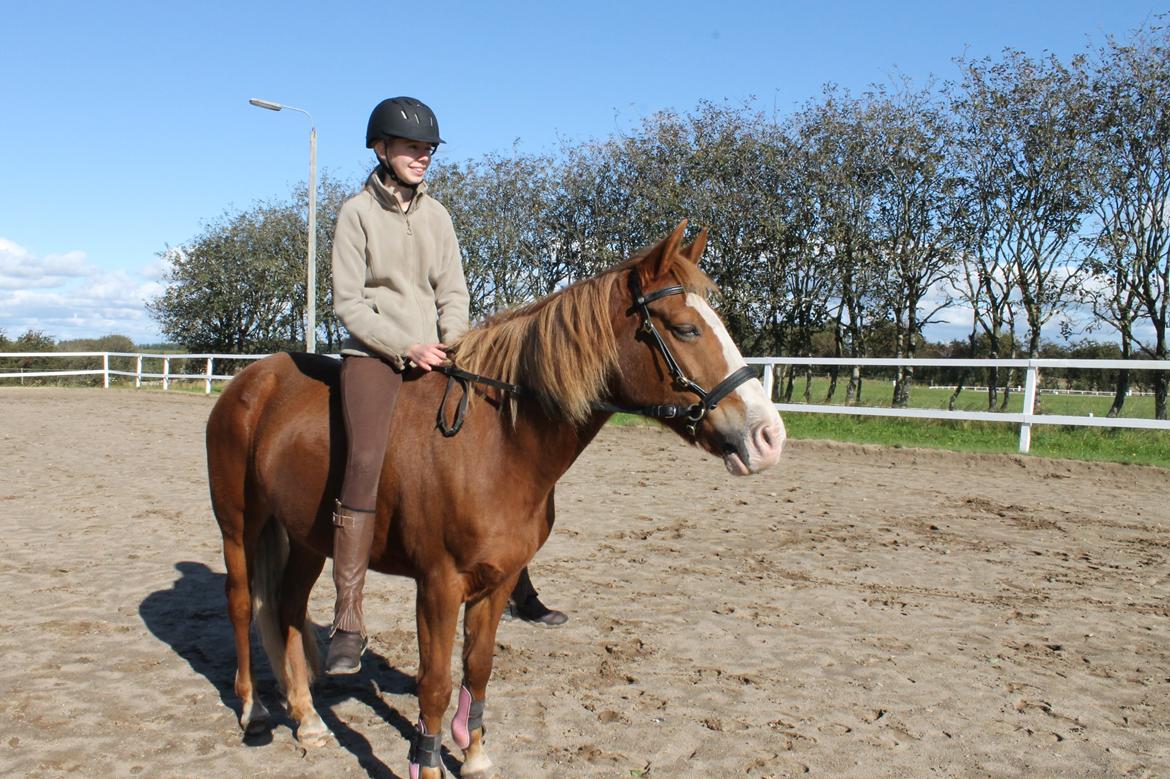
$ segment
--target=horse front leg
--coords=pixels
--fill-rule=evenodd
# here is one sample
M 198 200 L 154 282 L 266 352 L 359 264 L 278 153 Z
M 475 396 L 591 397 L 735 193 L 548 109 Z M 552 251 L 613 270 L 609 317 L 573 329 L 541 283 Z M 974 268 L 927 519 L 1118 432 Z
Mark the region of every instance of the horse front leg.
M 420 716 L 409 759 L 410 779 L 439 779 L 442 775 L 441 749 L 442 731 L 442 718 L 450 701 L 451 689 L 450 666 L 459 608 L 463 597 L 462 583 L 454 576 L 435 575 L 418 583 L 416 601 L 416 616 L 419 647 L 419 667 L 417 683 Z
M 451 724 L 453 740 L 463 750 L 464 758 L 461 774 L 465 779 L 489 779 L 492 775 L 493 764 L 484 747 L 485 728 L 483 722 L 486 689 L 492 670 L 496 634 L 499 623 L 515 581 L 514 576 L 485 597 L 467 605 L 464 615 L 463 677 L 457 710 Z

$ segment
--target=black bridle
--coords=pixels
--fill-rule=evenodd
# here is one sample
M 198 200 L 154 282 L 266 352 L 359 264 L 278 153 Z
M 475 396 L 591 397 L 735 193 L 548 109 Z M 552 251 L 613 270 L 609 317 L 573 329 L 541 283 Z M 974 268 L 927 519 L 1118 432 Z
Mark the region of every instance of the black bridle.
M 648 306 L 653 301 L 675 294 L 686 295 L 686 288 L 681 285 L 673 285 L 643 295 L 637 271 L 631 273 L 630 283 L 634 299 L 632 309 L 640 313 L 642 320 L 640 331 L 646 335 L 662 356 L 676 388 L 698 395 L 698 400 L 689 406 L 681 406 L 671 404 L 629 408 L 606 403 L 596 404 L 602 410 L 617 411 L 664 419 L 684 418 L 686 431 L 693 437 L 700 421 L 711 411 L 715 410 L 718 403 L 742 384 L 756 377 L 754 369 L 746 365 L 728 375 L 709 392 L 686 375 L 653 321 Z
M 686 295 L 686 288 L 681 285 L 673 285 L 643 295 L 637 271 L 632 270 L 630 284 L 634 299 L 631 312 L 641 314 L 642 322 L 639 330 L 646 335 L 662 356 L 676 388 L 698 395 L 698 400 L 690 405 L 664 404 L 645 406 L 623 406 L 606 402 L 593 403 L 593 410 L 634 414 L 662 420 L 683 418 L 688 433 L 694 438 L 698 424 L 707 414 L 715 409 L 718 403 L 742 384 L 756 377 L 754 369 L 746 365 L 728 375 L 709 391 L 687 376 L 653 322 L 648 306 L 653 301 L 675 294 Z M 520 397 L 529 393 L 522 387 L 475 374 L 451 366 L 441 365 L 434 369 L 448 376 L 448 383 L 438 411 L 437 426 L 446 438 L 455 435 L 462 426 L 467 403 L 467 382 L 481 383 Z M 448 425 L 442 415 L 452 383 L 460 383 L 463 392 L 452 424 Z

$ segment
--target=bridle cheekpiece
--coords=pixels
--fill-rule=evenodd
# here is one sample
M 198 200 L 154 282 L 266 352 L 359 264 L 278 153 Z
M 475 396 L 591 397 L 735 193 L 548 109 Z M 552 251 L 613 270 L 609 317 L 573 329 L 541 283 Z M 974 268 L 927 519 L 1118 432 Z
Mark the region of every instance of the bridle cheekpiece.
M 630 409 L 614 408 L 631 413 L 636 413 L 661 419 L 684 417 L 686 431 L 694 438 L 699 423 L 718 403 L 742 384 L 756 377 L 754 369 L 746 365 L 731 373 L 709 391 L 686 375 L 653 321 L 648 306 L 653 301 L 676 294 L 683 295 L 688 293 L 683 285 L 673 285 L 646 293 L 642 292 L 638 273 L 635 268 L 631 273 L 630 287 L 634 297 L 632 309 L 641 315 L 642 323 L 638 330 L 647 336 L 663 357 L 676 389 L 688 391 L 698 396 L 698 401 L 686 407 L 667 405 Z

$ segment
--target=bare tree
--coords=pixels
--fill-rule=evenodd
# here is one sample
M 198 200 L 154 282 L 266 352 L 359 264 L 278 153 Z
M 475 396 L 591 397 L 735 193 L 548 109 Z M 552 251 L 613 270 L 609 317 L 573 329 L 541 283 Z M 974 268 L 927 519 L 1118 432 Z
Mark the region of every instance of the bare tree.
M 553 254 L 554 235 L 548 219 L 552 162 L 546 157 L 515 153 L 511 156 L 488 155 L 478 161 L 437 166 L 431 177 L 431 186 L 450 211 L 462 251 L 471 300 L 471 315 L 478 317 L 517 305 L 554 289 L 558 281 L 548 264 Z
M 1167 316 L 1170 303 L 1170 41 L 1165 28 L 1155 28 L 1124 44 L 1111 40 L 1101 53 L 1093 83 L 1095 113 L 1093 118 L 1095 214 L 1099 224 L 1095 239 L 1094 275 L 1100 286 L 1094 299 L 1095 314 L 1120 332 L 1122 359 L 1130 359 L 1135 344 L 1152 359 L 1168 359 Z M 1167 419 L 1167 376 L 1159 371 L 1154 378 L 1156 419 Z M 1119 374 L 1111 416 L 1119 413 L 1128 389 L 1128 371 Z M 1140 320 L 1148 323 L 1153 334 L 1151 339 L 1138 338 L 1134 327 Z
M 806 107 L 794 117 L 793 127 L 797 140 L 810 156 L 808 186 L 815 199 L 815 212 L 825 253 L 833 265 L 835 309 L 834 323 L 837 354 L 853 357 L 865 357 L 871 319 L 879 315 L 878 287 L 882 274 L 875 240 L 874 205 L 879 190 L 882 168 L 869 137 L 863 102 L 836 88 L 828 88 L 821 102 Z M 860 367 L 852 368 L 845 403 L 859 402 L 862 390 Z
M 934 102 L 929 90 L 911 91 L 907 89 L 894 96 L 881 89 L 867 95 L 865 110 L 874 159 L 880 170 L 873 217 L 874 242 L 885 267 L 880 294 L 893 326 L 894 346 L 897 357 L 913 358 L 924 330 L 939 310 L 950 303 L 944 299 L 927 308 L 927 298 L 951 272 L 954 260 L 954 198 L 958 183 L 950 168 L 946 151 L 951 141 L 947 116 Z M 908 406 L 913 369 L 902 365 L 897 371 L 894 387 L 893 406 Z
M 1008 50 L 1001 61 L 962 62 L 964 77 L 960 95 L 952 105 L 967 141 L 965 150 L 970 153 L 971 183 L 987 207 L 984 224 L 987 241 L 1011 267 L 1011 277 L 1028 323 L 1028 357 L 1038 357 L 1043 327 L 1067 306 L 1081 266 L 1077 236 L 1089 206 L 1088 148 L 1086 83 L 1075 63 L 1069 68 L 1054 57 L 1036 61 L 1017 51 Z

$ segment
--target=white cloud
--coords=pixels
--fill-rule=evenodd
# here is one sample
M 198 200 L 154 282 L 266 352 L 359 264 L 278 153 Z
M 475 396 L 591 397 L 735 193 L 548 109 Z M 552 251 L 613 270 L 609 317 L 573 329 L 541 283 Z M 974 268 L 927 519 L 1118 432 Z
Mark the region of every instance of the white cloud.
M 142 344 L 162 340 L 156 324 L 146 311 L 145 301 L 162 293 L 161 263 L 156 261 L 134 273 L 123 270 L 106 270 L 91 265 L 84 252 L 74 251 L 37 257 L 12 241 L 0 237 L 0 328 L 12 339 L 29 330 L 38 330 L 59 340 L 123 334 Z
M 96 271 L 89 266 L 84 252 L 76 251 L 39 257 L 34 256 L 21 246 L 7 239 L 0 238 L 0 290 L 19 290 L 33 287 L 48 288 L 58 286 L 70 279 L 85 277 L 92 274 Z

